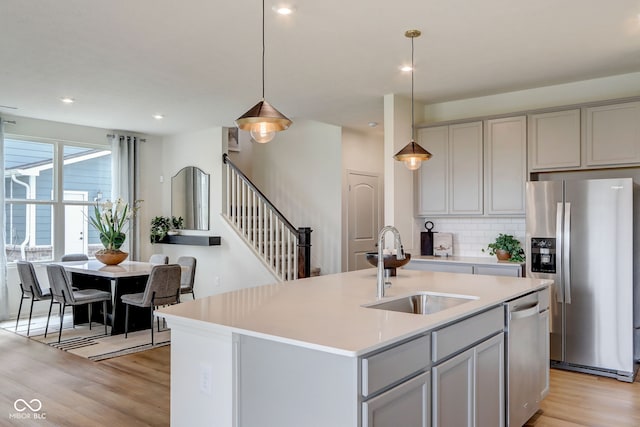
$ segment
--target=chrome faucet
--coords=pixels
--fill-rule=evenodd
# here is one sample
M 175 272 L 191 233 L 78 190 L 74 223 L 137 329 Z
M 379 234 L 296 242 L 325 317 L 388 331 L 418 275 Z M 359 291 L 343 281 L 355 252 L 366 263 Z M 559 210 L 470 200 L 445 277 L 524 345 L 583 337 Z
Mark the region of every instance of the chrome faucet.
M 385 244 L 385 234 L 390 230 L 394 235 L 394 243 L 396 251 L 396 259 L 401 260 L 405 259 L 405 255 L 399 231 L 394 226 L 385 226 L 380 231 L 378 237 L 378 255 L 377 278 L 377 298 L 383 298 L 385 295 L 384 258 L 383 252 Z

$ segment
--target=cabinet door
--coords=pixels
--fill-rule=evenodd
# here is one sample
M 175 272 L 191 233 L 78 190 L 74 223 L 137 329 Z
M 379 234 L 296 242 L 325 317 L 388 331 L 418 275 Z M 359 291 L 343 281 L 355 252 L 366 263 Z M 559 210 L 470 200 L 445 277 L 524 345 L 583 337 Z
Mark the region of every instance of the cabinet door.
M 486 121 L 485 157 L 486 171 L 485 203 L 486 207 L 485 213 L 489 215 L 500 214 L 524 214 L 525 204 L 525 184 L 527 175 L 526 166 L 526 117 L 520 116 Z
M 362 425 L 369 427 L 386 427 L 390 426 L 417 427 L 426 427 L 430 425 L 430 373 L 426 372 L 410 380 L 403 383 L 380 395 L 367 401 L 362 404 Z
M 588 108 L 584 108 L 585 124 L 586 166 L 615 165 L 640 163 L 640 102 L 627 103 Z
M 478 427 L 502 427 L 505 423 L 504 400 L 504 344 L 503 333 L 500 334 L 482 343 L 475 347 L 475 351 L 476 365 L 475 369 L 476 375 L 475 394 L 476 398 L 475 405 L 475 425 Z
M 418 170 L 418 210 L 417 215 L 447 214 L 448 210 L 448 126 L 439 126 L 439 127 L 420 129 L 418 133 L 419 144 L 432 154 L 432 158 L 422 167 Z
M 580 109 L 569 110 L 530 115 L 528 119 L 528 137 L 529 170 L 535 171 L 578 168 L 581 164 L 581 152 Z
M 483 145 L 482 122 L 473 122 L 449 126 L 449 195 L 449 214 L 483 214 Z
M 434 426 L 444 426 L 469 427 L 473 426 L 474 410 L 474 349 L 472 348 L 433 368 L 433 380 L 432 417 Z

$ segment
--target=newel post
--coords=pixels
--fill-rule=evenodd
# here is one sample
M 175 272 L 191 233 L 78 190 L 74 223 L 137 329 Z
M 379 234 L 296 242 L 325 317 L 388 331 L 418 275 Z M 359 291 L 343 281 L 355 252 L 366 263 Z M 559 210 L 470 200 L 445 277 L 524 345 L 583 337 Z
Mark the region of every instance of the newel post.
M 298 278 L 303 278 L 310 277 L 310 268 L 311 234 L 312 231 L 310 227 L 299 227 L 297 231 L 298 231 Z

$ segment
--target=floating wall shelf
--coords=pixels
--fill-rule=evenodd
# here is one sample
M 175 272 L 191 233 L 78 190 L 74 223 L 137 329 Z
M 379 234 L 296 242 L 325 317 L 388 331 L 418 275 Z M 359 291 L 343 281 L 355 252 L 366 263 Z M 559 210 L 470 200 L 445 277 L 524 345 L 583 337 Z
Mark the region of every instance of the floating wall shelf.
M 172 236 L 166 235 L 163 239 L 159 241 L 159 243 L 166 244 L 192 245 L 199 246 L 215 246 L 221 244 L 221 240 L 220 236 L 187 235 L 178 235 Z

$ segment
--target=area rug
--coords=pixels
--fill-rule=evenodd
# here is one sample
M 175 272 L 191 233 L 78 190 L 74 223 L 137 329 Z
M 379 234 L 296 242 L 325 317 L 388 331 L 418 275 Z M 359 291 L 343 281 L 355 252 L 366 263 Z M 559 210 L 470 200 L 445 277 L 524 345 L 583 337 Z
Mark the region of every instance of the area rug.
M 73 327 L 71 315 L 65 315 L 61 340 L 58 344 L 59 318 L 52 316 L 46 339 L 43 335 L 46 323 L 46 316 L 32 319 L 29 338 L 31 339 L 94 361 L 98 361 L 169 345 L 170 341 L 170 330 L 161 328 L 160 332 L 154 330 L 154 346 L 151 345 L 151 335 L 150 330 L 131 332 L 125 340 L 124 334 L 110 336 L 110 327 L 107 328 L 107 335 L 105 335 L 103 324 L 92 323 L 92 329 L 89 329 L 89 324 L 81 324 Z M 27 318 L 20 320 L 17 330 L 15 320 L 0 323 L 0 327 L 23 336 L 27 335 Z

